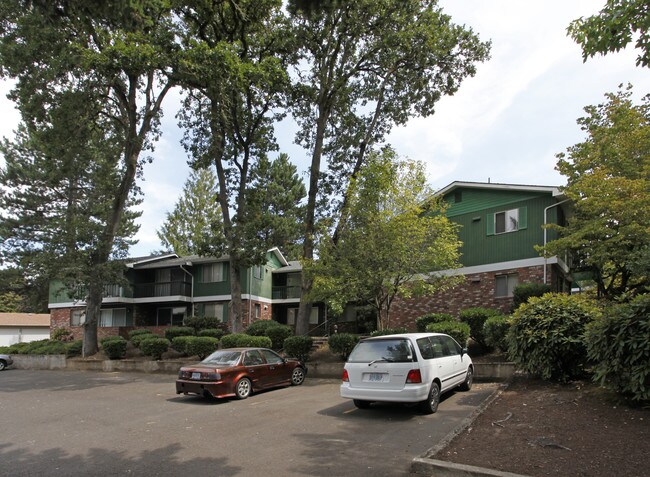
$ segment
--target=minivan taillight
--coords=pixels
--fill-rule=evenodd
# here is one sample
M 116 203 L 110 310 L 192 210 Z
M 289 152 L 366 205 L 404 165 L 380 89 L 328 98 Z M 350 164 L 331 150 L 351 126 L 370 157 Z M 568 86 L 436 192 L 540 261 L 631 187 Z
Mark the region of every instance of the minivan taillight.
M 342 380 L 344 382 L 349 382 L 349 376 L 347 370 L 344 369 L 343 371 Z
M 408 372 L 406 380 L 406 383 L 421 383 L 422 381 L 421 374 L 419 369 L 413 369 Z

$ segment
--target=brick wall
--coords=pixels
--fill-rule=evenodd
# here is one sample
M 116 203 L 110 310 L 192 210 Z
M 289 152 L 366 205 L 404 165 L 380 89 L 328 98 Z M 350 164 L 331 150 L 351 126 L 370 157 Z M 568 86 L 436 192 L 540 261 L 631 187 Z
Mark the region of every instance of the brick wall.
M 448 313 L 456 317 L 461 310 L 472 307 L 481 307 L 499 309 L 505 313 L 509 312 L 512 304 L 512 297 L 495 297 L 495 276 L 518 273 L 518 283 L 529 283 L 536 282 L 541 283 L 543 279 L 543 266 L 529 267 L 466 275 L 464 281 L 453 289 L 428 296 L 404 300 L 397 297 L 391 306 L 390 319 L 390 328 L 403 327 L 415 332 L 415 319 L 427 313 Z
M 272 320 L 272 305 L 269 303 L 260 302 L 255 300 L 242 300 L 242 313 L 243 325 L 245 329 L 250 323 L 255 321 L 264 320 Z M 260 306 L 260 314 L 259 318 L 255 318 L 255 306 L 256 304 Z

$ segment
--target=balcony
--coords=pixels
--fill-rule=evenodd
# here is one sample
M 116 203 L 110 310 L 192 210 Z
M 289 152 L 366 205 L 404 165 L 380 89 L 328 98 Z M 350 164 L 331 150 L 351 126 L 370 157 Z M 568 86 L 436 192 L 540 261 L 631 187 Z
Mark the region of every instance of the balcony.
M 135 298 L 165 297 L 174 296 L 191 296 L 191 282 L 185 282 L 175 281 L 173 282 L 161 282 L 136 284 L 134 288 L 135 292 Z
M 301 286 L 272 286 L 272 299 L 300 299 L 301 295 Z

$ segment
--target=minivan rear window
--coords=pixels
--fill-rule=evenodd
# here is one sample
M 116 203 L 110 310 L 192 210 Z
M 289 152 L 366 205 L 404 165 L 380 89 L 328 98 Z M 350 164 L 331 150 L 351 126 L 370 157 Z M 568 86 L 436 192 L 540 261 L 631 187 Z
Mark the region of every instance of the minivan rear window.
M 348 362 L 366 363 L 373 362 L 410 362 L 415 361 L 415 356 L 409 340 L 404 338 L 396 339 L 367 340 L 358 343 L 348 358 Z

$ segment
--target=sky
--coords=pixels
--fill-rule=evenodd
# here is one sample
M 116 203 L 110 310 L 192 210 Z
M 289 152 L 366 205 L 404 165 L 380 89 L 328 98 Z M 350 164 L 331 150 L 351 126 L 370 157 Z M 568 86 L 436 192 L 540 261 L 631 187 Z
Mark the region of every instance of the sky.
M 465 181 L 559 186 L 566 182 L 555 169 L 556 155 L 586 138 L 575 121 L 584 115 L 584 106 L 603 103 L 605 93 L 617 91 L 619 84 L 634 84 L 636 100 L 650 92 L 650 68 L 635 67 L 636 51 L 631 47 L 619 53 L 596 57 L 583 62 L 580 48 L 566 34 L 566 28 L 573 19 L 594 14 L 605 4 L 605 0 L 548 0 L 542 3 L 517 0 L 441 0 L 440 5 L 455 23 L 471 27 L 483 40 L 492 40 L 491 60 L 477 65 L 477 75 L 464 81 L 456 95 L 440 99 L 434 116 L 413 119 L 404 126 L 394 129 L 388 140 L 400 156 L 426 163 L 429 182 L 435 191 L 455 181 Z M 162 248 L 155 232 L 164 222 L 166 213 L 172 211 L 189 173 L 186 154 L 180 143 L 181 133 L 175 119 L 179 94 L 173 91 L 164 104 L 163 135 L 152 154 L 153 162 L 144 166 L 144 180 L 140 184 L 144 194 L 137 243 L 130 251 L 132 256 L 141 256 Z M 288 154 L 301 172 L 306 183 L 310 154 L 293 143 L 295 126 L 286 120 L 276 130 L 280 151 Z M 11 137 L 20 116 L 5 97 L 12 84 L 0 81 L 0 136 Z

